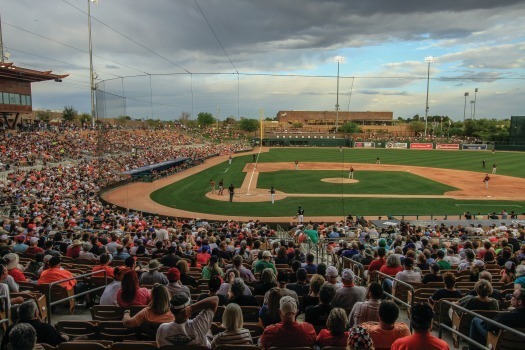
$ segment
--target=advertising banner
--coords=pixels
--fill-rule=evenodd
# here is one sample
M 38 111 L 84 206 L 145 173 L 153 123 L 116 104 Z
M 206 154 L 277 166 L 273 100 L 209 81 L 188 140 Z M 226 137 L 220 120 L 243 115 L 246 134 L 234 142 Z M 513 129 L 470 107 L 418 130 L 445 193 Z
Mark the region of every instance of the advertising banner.
M 354 145 L 355 148 L 373 148 L 375 147 L 375 143 L 373 142 L 355 142 Z
M 459 144 L 436 144 L 436 149 L 447 150 L 459 150 Z
M 408 147 L 408 144 L 406 143 L 390 142 L 387 142 L 386 147 L 387 148 L 405 149 Z
M 487 150 L 487 145 L 485 144 L 462 144 L 462 149 L 465 150 Z
M 433 144 L 431 143 L 411 143 L 410 145 L 410 149 L 417 149 L 428 150 L 432 150 L 433 148 Z

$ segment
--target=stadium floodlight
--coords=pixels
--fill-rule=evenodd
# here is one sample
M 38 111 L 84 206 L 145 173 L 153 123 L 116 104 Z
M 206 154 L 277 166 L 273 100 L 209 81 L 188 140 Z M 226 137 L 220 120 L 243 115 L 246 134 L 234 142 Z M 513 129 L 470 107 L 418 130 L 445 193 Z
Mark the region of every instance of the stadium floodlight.
M 436 58 L 432 56 L 427 56 L 424 58 L 424 62 L 428 64 L 427 73 L 427 86 L 426 99 L 425 120 L 425 130 L 424 134 L 426 138 L 427 135 L 428 125 L 428 117 L 429 105 L 428 101 L 429 97 L 429 80 L 430 64 L 434 62 L 435 62 Z
M 465 126 L 466 112 L 466 105 L 467 97 L 469 96 L 469 92 L 465 92 L 464 95 L 464 101 L 465 99 L 464 106 L 464 113 L 463 124 L 464 124 L 463 126 L 465 130 Z
M 473 118 L 475 121 L 476 115 L 476 110 L 477 96 L 478 88 L 475 88 L 475 92 L 474 107 Z
M 334 61 L 337 62 L 337 84 L 336 103 L 335 107 L 336 109 L 336 116 L 335 129 L 335 133 L 337 133 L 338 125 L 338 120 L 339 104 L 338 99 L 339 101 L 339 75 L 340 63 L 343 63 L 345 58 L 343 57 L 345 56 L 339 56 L 339 55 L 334 57 Z
M 94 73 L 93 69 L 92 46 L 91 22 L 90 7 L 91 9 L 91 1 L 98 6 L 98 0 L 87 0 L 88 6 L 88 25 L 89 45 L 89 49 L 90 71 L 90 85 L 91 105 L 92 127 L 95 128 L 95 117 L 96 113 L 95 108 L 95 94 Z

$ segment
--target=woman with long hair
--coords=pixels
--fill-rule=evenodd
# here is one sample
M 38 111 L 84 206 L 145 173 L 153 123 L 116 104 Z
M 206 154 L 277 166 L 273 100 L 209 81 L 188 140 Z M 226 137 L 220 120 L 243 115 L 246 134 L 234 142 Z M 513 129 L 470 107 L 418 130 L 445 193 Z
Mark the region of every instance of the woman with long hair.
M 500 280 L 501 283 L 502 281 L 505 285 L 508 284 L 513 283 L 516 278 L 516 265 L 515 263 L 511 261 L 507 261 L 504 266 L 504 268 L 501 272 L 502 276 Z
M 189 273 L 190 269 L 187 261 L 183 259 L 182 259 L 177 262 L 176 267 L 179 269 L 180 273 L 180 280 L 183 285 L 192 286 L 197 288 L 198 284 L 194 277 L 190 276 Z
M 231 303 L 226 306 L 222 319 L 222 327 L 225 328 L 225 331 L 218 333 L 214 338 L 211 343 L 212 348 L 225 344 L 230 345 L 253 345 L 251 334 L 248 329 L 243 328 L 243 315 L 240 306 L 234 303 Z
M 151 293 L 148 289 L 140 287 L 138 278 L 137 273 L 133 270 L 132 270 L 125 273 L 122 279 L 121 286 L 117 293 L 117 302 L 118 306 L 124 307 L 135 306 L 141 306 L 148 305 L 151 300 Z
M 170 295 L 166 287 L 157 283 L 153 287 L 151 293 L 151 301 L 147 306 L 131 318 L 129 310 L 124 311 L 123 324 L 128 328 L 135 328 L 144 323 L 166 323 L 174 321 L 174 316 L 170 309 Z
M 273 288 L 277 286 L 276 279 L 274 272 L 271 268 L 265 268 L 261 273 L 260 277 L 260 281 L 255 284 L 254 286 L 253 295 L 265 295 L 266 292 Z
M 259 313 L 259 324 L 264 328 L 270 325 L 275 324 L 281 322 L 280 318 L 279 309 L 279 304 L 280 300 L 283 296 L 282 291 L 280 288 L 275 287 L 270 290 L 267 304 L 263 305 Z
M 223 272 L 218 263 L 218 260 L 216 256 L 211 256 L 211 257 L 208 262 L 208 265 L 203 268 L 202 271 L 201 275 L 201 279 L 210 279 L 211 277 L 218 276 L 222 277 L 224 273 Z

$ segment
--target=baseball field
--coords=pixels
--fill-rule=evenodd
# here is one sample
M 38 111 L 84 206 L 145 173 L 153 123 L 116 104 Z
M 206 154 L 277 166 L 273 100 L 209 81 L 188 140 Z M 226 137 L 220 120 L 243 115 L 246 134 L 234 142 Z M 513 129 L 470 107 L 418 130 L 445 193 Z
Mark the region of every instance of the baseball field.
M 235 219 L 258 218 L 269 221 L 289 221 L 294 216 L 298 206 L 303 206 L 306 219 L 326 220 L 339 219 L 349 214 L 369 216 L 432 215 L 458 215 L 466 211 L 485 214 L 505 210 L 525 213 L 525 170 L 522 153 L 479 151 L 402 150 L 388 149 L 291 148 L 256 148 L 253 152 L 234 155 L 233 162 L 229 164 L 227 155 L 213 158 L 194 168 L 151 183 L 136 183 L 118 188 L 103 195 L 109 202 L 130 208 L 166 215 L 215 219 Z M 224 185 L 224 194 L 211 193 L 210 179 L 218 185 L 222 178 Z M 235 188 L 234 202 L 229 202 L 228 188 L 232 183 Z M 269 190 L 272 185 L 276 188 L 275 203 L 271 203 Z M 491 177 L 487 190 L 482 180 L 486 173 Z M 349 179 L 349 168 L 354 167 L 354 179 Z M 491 174 L 493 163 L 497 165 L 497 174 Z M 482 168 L 482 160 L 486 160 L 486 168 Z M 295 160 L 299 164 L 296 171 Z M 379 157 L 380 164 L 375 164 Z

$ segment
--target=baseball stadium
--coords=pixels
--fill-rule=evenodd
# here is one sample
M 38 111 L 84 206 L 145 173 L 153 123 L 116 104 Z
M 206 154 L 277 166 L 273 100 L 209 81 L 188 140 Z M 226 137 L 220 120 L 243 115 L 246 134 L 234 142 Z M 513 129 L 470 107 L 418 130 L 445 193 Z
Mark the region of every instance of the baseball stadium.
M 342 55 L 330 60 L 338 75 L 310 68 L 323 65 L 338 44 L 315 34 L 336 18 L 326 17 L 325 7 L 343 17 L 340 7 L 347 2 L 325 2 L 291 7 L 291 2 L 178 2 L 138 3 L 117 10 L 114 4 L 91 16 L 91 7 L 99 1 L 87 0 L 87 13 L 73 2 L 63 0 L 49 16 L 68 23 L 45 34 L 38 14 L 41 4 L 24 2 L 4 6 L 23 18 L 16 26 L 3 20 L 0 23 L 11 32 L 21 31 L 7 48 L 18 55 L 38 56 L 38 61 L 8 62 L 0 25 L 0 350 L 521 350 L 525 339 L 525 119 L 515 101 L 522 98 L 523 57 L 512 59 L 507 47 L 475 45 L 469 38 L 463 65 L 456 65 L 458 54 L 443 50 L 438 72 L 432 55 L 415 63 L 408 52 L 453 45 L 454 31 L 469 31 L 509 46 L 522 41 L 504 35 L 497 19 L 524 12 L 518 5 L 484 7 L 474 17 L 490 29 L 475 26 L 465 29 L 456 18 L 443 32 L 402 32 L 397 38 L 380 16 L 392 3 L 383 2 L 384 9 L 347 18 L 351 26 L 340 23 L 345 37 L 370 21 L 389 40 L 388 46 L 374 47 L 372 30 L 351 41 L 357 74 L 339 74 Z M 54 58 L 29 53 L 16 45 L 47 42 L 89 55 L 89 69 L 76 55 Z M 406 56 L 385 64 L 378 51 L 393 53 L 391 41 L 417 36 L 417 43 L 402 41 Z M 62 33 L 78 39 L 78 22 L 88 19 L 89 50 L 76 47 L 75 39 L 60 39 Z M 298 36 L 278 36 L 287 28 L 322 16 Z M 250 42 L 262 30 L 252 13 L 270 23 L 272 35 Z M 308 40 L 323 42 L 326 48 L 306 54 Z M 395 22 L 414 23 L 430 9 L 424 6 L 415 15 Z M 488 62 L 472 59 L 482 46 Z M 452 12 L 438 3 L 436 18 Z M 213 35 L 202 37 L 193 20 Z M 401 4 L 395 4 L 395 18 L 402 17 Z M 297 60 L 297 68 L 284 55 L 285 50 Z M 165 7 L 171 10 L 149 17 L 149 13 Z M 136 54 L 130 46 L 137 45 L 148 54 Z M 100 28 L 92 38 L 91 20 Z M 247 44 L 232 51 L 232 41 Z M 67 9 L 83 14 L 72 19 Z M 473 11 L 459 10 L 457 19 Z M 516 18 L 512 25 L 521 25 L 523 16 Z M 190 32 L 196 37 L 182 45 Z M 236 40 L 220 40 L 242 33 Z M 59 103 L 63 111 L 48 108 Z

